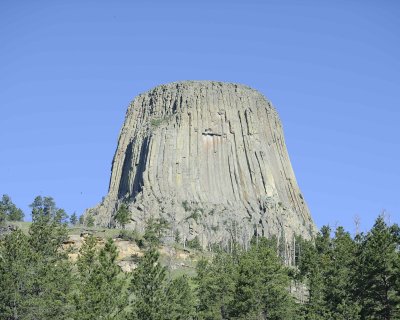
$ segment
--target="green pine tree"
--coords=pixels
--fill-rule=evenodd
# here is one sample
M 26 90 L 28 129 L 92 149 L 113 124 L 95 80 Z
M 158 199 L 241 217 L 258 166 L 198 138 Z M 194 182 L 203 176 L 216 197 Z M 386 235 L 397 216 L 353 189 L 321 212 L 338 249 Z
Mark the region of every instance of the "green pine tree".
M 128 298 L 125 286 L 125 277 L 116 263 L 116 259 L 118 255 L 117 249 L 112 239 L 108 239 L 104 247 L 98 251 L 96 248 L 97 242 L 93 235 L 86 238 L 81 250 L 77 263 L 78 269 L 77 282 L 77 287 L 73 297 L 75 309 L 73 318 L 82 320 L 101 319 L 123 319 L 124 315 L 124 309 L 128 304 Z
M 152 247 L 156 247 L 160 244 L 162 236 L 164 235 L 164 233 L 168 228 L 168 224 L 166 220 L 161 218 L 157 219 L 150 218 L 147 223 L 146 230 L 145 228 L 144 238 L 151 248 Z
M 197 311 L 199 319 L 225 319 L 229 313 L 229 308 L 233 300 L 235 289 L 236 272 L 237 274 L 235 263 L 232 256 L 224 253 L 218 253 L 211 263 L 210 263 L 205 260 L 200 260 L 197 265 L 197 276 L 195 280 L 197 285 L 197 292 L 198 302 Z
M 70 217 L 70 223 L 73 227 L 74 226 L 77 224 L 78 220 L 76 213 L 74 212 Z
M 300 274 L 304 277 L 305 282 L 308 286 L 309 292 L 309 297 L 307 302 L 302 307 L 302 312 L 304 315 L 305 319 L 314 320 L 319 320 L 330 319 L 332 316 L 326 306 L 325 287 L 324 277 L 330 263 L 331 245 L 331 236 L 330 238 L 331 229 L 327 226 L 323 226 L 317 235 L 314 243 L 308 242 L 304 242 L 302 247 L 301 258 L 299 266 L 300 270 Z
M 21 230 L 17 230 L 6 236 L 4 240 L 0 242 L 0 319 L 21 319 L 25 318 L 27 311 L 26 300 L 26 293 L 31 290 L 31 284 L 32 280 L 27 271 L 32 262 L 32 254 L 29 247 L 28 238 Z
M 195 313 L 195 298 L 189 283 L 189 279 L 185 275 L 177 278 L 171 281 L 168 285 L 166 291 L 166 298 L 167 296 L 165 315 L 165 320 L 175 320 L 179 319 L 186 320 L 194 319 Z
M 128 224 L 131 218 L 131 213 L 130 213 L 127 205 L 126 204 L 122 204 L 119 208 L 114 218 L 117 223 L 121 225 L 123 229 L 125 229 L 125 225 Z
M 94 225 L 94 217 L 90 214 L 86 217 L 86 221 L 85 222 L 87 227 L 93 227 Z
M 11 221 L 22 221 L 24 217 L 24 215 L 23 211 L 14 204 L 11 199 L 7 194 L 3 194 L 2 198 L 0 201 L 0 224 L 5 222 L 4 221 L 6 220 Z
M 353 294 L 354 282 L 354 267 L 355 261 L 356 245 L 349 233 L 344 231 L 343 227 L 338 227 L 335 232 L 335 236 L 332 240 L 332 247 L 330 251 L 330 260 L 324 275 L 324 294 L 326 307 L 329 311 L 334 319 L 359 319 L 360 308 Z
M 388 226 L 380 215 L 375 222 L 374 226 L 367 234 L 362 236 L 359 242 L 357 257 L 357 269 L 355 274 L 356 278 L 357 292 L 359 298 L 361 302 L 361 319 L 400 319 L 400 304 L 399 267 L 400 263 L 399 248 L 400 243 L 399 238 L 399 229 L 398 225 Z
M 154 249 L 152 248 L 146 252 L 139 263 L 138 267 L 132 272 L 132 279 L 130 287 L 130 291 L 133 295 L 133 299 L 131 315 L 131 319 L 140 320 L 162 320 L 166 319 L 165 308 L 166 310 L 167 298 L 165 292 L 165 286 L 166 268 L 161 265 L 159 261 L 159 253 Z
M 0 207 L 0 226 L 1 226 L 5 223 L 7 216 L 6 211 L 5 213 L 4 207 L 3 209 L 1 205 Z
M 234 299 L 232 303 L 232 308 L 231 315 L 233 319 L 294 319 L 296 315 L 294 299 L 290 295 L 288 289 L 290 282 L 288 271 L 277 256 L 275 251 L 271 249 L 268 243 L 265 239 L 260 239 L 258 245 L 253 245 L 250 251 L 240 254 L 238 264 L 238 278 L 236 283 Z
M 60 211 L 55 210 L 55 203 L 48 198 L 37 197 L 32 205 L 33 222 L 29 229 L 29 235 L 25 235 L 19 230 L 12 232 L 0 245 L 0 289 L 1 293 L 0 306 L 0 319 L 68 319 L 71 307 L 68 299 L 72 283 L 72 270 L 66 254 L 62 249 L 62 245 L 67 236 L 66 227 L 61 222 Z
M 59 250 L 63 243 L 68 237 L 67 226 L 65 222 L 63 222 L 65 218 L 65 211 L 57 208 L 53 198 L 49 197 L 44 197 L 38 196 L 30 206 L 32 209 L 32 224 L 29 229 L 31 247 L 39 253 L 45 255 L 57 255 Z M 52 241 L 45 241 L 50 239 Z

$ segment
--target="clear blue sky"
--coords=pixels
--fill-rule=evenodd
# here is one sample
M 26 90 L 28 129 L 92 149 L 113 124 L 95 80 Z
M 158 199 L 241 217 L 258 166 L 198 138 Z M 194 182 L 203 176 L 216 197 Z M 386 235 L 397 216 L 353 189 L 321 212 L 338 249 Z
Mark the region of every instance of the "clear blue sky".
M 274 103 L 283 121 L 288 149 L 298 181 L 318 226 L 339 224 L 354 232 L 353 217 L 359 214 L 362 229 L 369 229 L 382 209 L 386 209 L 394 222 L 400 222 L 400 0 L 316 1 L 103 1 L 4 1 L 0 3 L 0 126 L 1 146 L 0 169 L 0 194 L 6 193 L 29 215 L 28 206 L 36 195 L 52 195 L 60 207 L 79 214 L 100 201 L 107 191 L 112 159 L 127 106 L 136 95 L 161 83 L 190 79 L 205 79 L 244 83 L 257 89 Z

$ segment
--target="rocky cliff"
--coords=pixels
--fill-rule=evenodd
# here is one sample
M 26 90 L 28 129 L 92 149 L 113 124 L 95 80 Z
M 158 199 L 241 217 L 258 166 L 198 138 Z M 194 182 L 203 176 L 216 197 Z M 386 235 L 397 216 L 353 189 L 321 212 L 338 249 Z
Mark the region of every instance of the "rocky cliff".
M 132 214 L 132 221 L 127 227 L 142 232 L 150 218 L 163 218 L 170 224 L 171 236 L 178 233 L 182 242 L 197 236 L 204 247 L 213 243 L 228 244 L 232 239 L 244 245 L 254 236 L 267 236 L 276 235 L 287 242 L 296 234 L 308 238 L 312 237 L 316 229 L 295 178 L 286 148 L 281 123 L 274 107 L 262 94 L 246 86 L 236 84 L 206 81 L 185 81 L 159 86 L 136 97 L 130 105 L 119 137 L 118 146 L 114 156 L 108 194 L 98 206 L 85 212 L 95 217 L 95 224 L 106 226 L 115 224 L 113 216 L 121 203 L 127 203 Z

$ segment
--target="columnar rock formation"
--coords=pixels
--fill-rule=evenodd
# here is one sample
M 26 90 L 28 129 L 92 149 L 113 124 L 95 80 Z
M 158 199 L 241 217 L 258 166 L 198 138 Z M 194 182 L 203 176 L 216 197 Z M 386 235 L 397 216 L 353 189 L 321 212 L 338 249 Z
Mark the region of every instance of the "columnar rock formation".
M 113 161 L 108 194 L 100 204 L 86 213 L 94 216 L 97 225 L 113 225 L 115 212 L 122 203 L 127 203 L 132 214 L 132 221 L 127 227 L 143 231 L 149 218 L 164 218 L 171 226 L 171 234 L 179 234 L 182 241 L 197 236 L 204 247 L 212 243 L 226 243 L 233 240 L 246 245 L 253 236 L 285 235 L 284 239 L 291 239 L 295 233 L 309 239 L 315 233 L 315 227 L 306 204 L 295 179 L 286 148 L 281 123 L 275 109 L 262 94 L 246 86 L 234 84 L 208 81 L 185 81 L 159 86 L 135 98 L 128 108 L 124 124 L 119 137 L 118 145 Z

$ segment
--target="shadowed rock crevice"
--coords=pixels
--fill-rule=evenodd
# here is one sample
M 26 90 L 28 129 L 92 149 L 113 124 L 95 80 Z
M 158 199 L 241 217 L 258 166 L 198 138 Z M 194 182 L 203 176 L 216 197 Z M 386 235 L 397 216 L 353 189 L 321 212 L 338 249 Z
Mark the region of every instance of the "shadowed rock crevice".
M 113 218 L 117 207 L 123 201 L 128 201 L 133 220 L 127 227 L 143 231 L 149 218 L 163 217 L 169 222 L 173 231 L 179 231 L 183 240 L 198 237 L 204 247 L 213 243 L 223 243 L 232 239 L 232 225 L 235 229 L 235 242 L 249 242 L 253 235 L 266 236 L 285 234 L 288 242 L 297 233 L 309 239 L 316 230 L 308 209 L 296 181 L 287 152 L 279 117 L 272 105 L 262 94 L 246 86 L 234 84 L 208 81 L 186 81 L 159 86 L 135 98 L 128 109 L 113 162 L 108 196 L 98 206 L 90 210 L 98 225 L 113 225 Z

